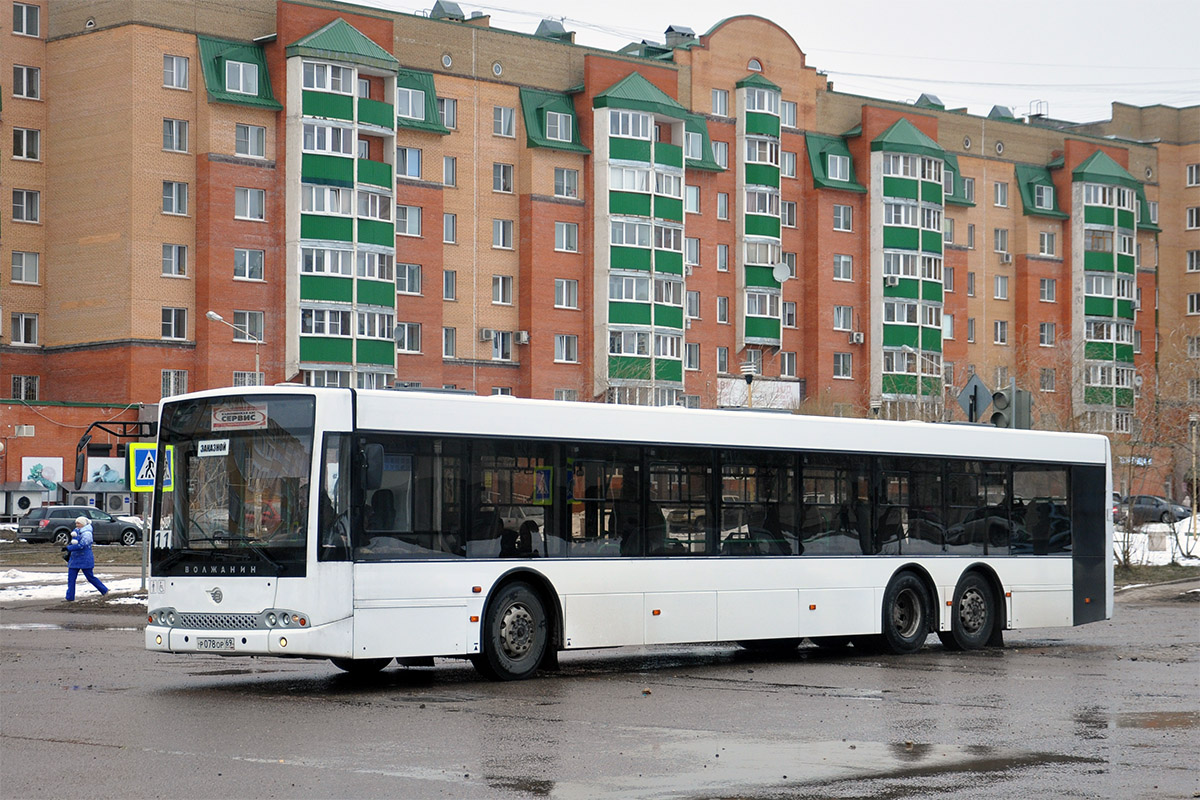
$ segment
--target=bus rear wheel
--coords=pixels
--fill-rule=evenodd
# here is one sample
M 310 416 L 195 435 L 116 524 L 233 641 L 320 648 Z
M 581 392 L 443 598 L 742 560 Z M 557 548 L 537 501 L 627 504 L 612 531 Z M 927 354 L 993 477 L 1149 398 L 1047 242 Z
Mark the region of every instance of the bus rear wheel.
M 930 601 L 925 585 L 917 576 L 910 572 L 902 572 L 892 579 L 884 594 L 882 610 L 882 638 L 886 649 L 896 654 L 914 653 L 921 649 L 929 633 Z
M 548 641 L 546 612 L 541 597 L 531 586 L 523 582 L 514 582 L 503 587 L 491 600 L 484 618 L 481 653 L 472 657 L 472 663 L 481 674 L 492 680 L 519 680 L 527 678 L 535 672 L 545 652 Z
M 962 576 L 956 587 L 953 602 L 951 629 L 950 633 L 940 632 L 939 637 L 947 648 L 953 650 L 971 650 L 983 648 L 990 640 L 996 623 L 997 613 L 995 597 L 991 587 L 985 579 L 975 571 Z
M 364 677 L 376 674 L 384 669 L 391 662 L 391 658 L 358 659 L 340 658 L 331 658 L 331 663 L 339 669 L 354 677 Z

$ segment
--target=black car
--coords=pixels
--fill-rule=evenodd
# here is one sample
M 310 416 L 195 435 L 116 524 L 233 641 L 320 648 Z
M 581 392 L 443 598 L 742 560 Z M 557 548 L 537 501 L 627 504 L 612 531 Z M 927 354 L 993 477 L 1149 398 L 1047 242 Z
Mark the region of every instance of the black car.
M 1136 525 L 1147 522 L 1159 522 L 1172 524 L 1189 516 L 1191 512 L 1187 507 L 1158 496 L 1136 495 L 1127 498 L 1125 502 L 1126 513 L 1131 522 Z
M 118 519 L 103 511 L 89 506 L 44 506 L 33 509 L 18 521 L 17 538 L 31 542 L 52 542 L 62 545 L 67 545 L 76 520 L 80 515 L 89 519 L 93 529 L 93 539 L 95 543 L 120 543 L 131 546 L 141 540 L 141 529 L 139 524 Z

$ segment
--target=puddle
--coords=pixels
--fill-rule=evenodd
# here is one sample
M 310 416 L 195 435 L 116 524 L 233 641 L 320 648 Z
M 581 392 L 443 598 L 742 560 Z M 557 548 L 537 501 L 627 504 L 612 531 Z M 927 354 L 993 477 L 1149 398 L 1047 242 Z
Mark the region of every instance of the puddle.
M 43 623 L 14 623 L 0 625 L 0 630 L 29 631 L 29 630 L 48 631 L 74 630 L 79 631 L 107 631 L 130 632 L 140 632 L 142 628 L 135 626 L 112 626 L 77 624 L 68 624 L 64 625 Z
M 1181 711 L 1179 712 L 1124 712 L 1114 715 L 1115 726 L 1121 728 L 1141 728 L 1148 729 L 1171 728 L 1193 728 L 1200 727 L 1200 711 Z

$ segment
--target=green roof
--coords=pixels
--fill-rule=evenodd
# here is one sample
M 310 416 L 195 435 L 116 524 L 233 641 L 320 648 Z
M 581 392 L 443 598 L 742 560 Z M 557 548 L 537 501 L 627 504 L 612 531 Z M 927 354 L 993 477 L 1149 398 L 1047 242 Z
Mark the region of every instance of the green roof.
M 686 165 L 688 169 L 698 169 L 708 171 L 720 172 L 725 170 L 713 159 L 711 141 L 707 126 L 707 120 L 703 114 L 689 114 L 685 121 L 685 128 L 688 133 L 698 133 L 702 138 L 701 152 L 703 156 L 699 159 L 686 158 Z
M 1048 167 L 1020 164 L 1015 164 L 1015 171 L 1016 178 L 1022 201 L 1024 215 L 1042 216 L 1057 219 L 1068 219 L 1069 215 L 1060 209 L 1057 194 L 1054 190 L 1054 184 Z M 1053 205 L 1051 209 L 1041 208 L 1036 205 L 1035 186 L 1050 186 L 1053 192 L 1052 197 Z
M 1161 232 L 1161 228 L 1150 219 L 1149 207 L 1143 186 L 1139 186 L 1135 191 L 1139 202 L 1139 214 L 1137 226 L 1138 230 L 1143 230 L 1155 232 Z
M 390 73 L 397 69 L 399 62 L 386 50 L 361 33 L 343 19 L 339 18 L 286 47 L 286 57 L 305 56 L 375 68 Z
M 1119 185 L 1135 191 L 1141 187 L 1141 183 L 1103 151 L 1098 150 L 1076 168 L 1072 174 L 1073 182 L 1090 182 L 1104 184 Z
M 760 73 L 754 72 L 745 78 L 739 81 L 734 85 L 738 88 L 749 87 L 758 87 L 780 92 L 781 88 L 761 75 Z
M 910 153 L 940 159 L 944 158 L 945 152 L 938 143 L 923 133 L 907 120 L 902 118 L 892 125 L 871 143 L 871 151 L 878 151 Z
M 944 193 L 943 200 L 944 204 L 970 207 L 974 207 L 975 203 L 967 198 L 965 192 L 965 183 L 962 177 L 956 155 L 946 152 L 943 156 L 945 170 L 953 173 L 953 179 L 950 191 Z
M 412 130 L 447 135 L 451 132 L 441 122 L 437 106 L 433 73 L 408 69 L 397 69 L 397 88 L 423 91 L 424 95 L 424 119 L 416 119 L 411 117 L 397 116 L 397 127 Z
M 814 188 L 838 189 L 860 193 L 865 193 L 867 188 L 856 182 L 853 160 L 847 145 L 841 137 L 810 133 L 805 133 L 806 147 L 813 175 Z M 829 179 L 828 174 L 828 155 L 840 155 L 848 158 L 850 166 L 850 181 Z
M 521 88 L 519 92 L 527 137 L 527 146 L 532 147 L 542 147 L 587 154 L 591 151 L 580 143 L 580 138 L 573 102 L 567 94 L 533 89 Z M 546 117 L 547 112 L 555 112 L 567 115 L 571 118 L 571 134 L 572 138 L 570 142 L 547 138 L 545 133 Z
M 677 102 L 638 73 L 634 72 L 596 96 L 593 101 L 593 108 L 604 107 L 635 110 L 681 119 L 686 119 L 688 112 Z
M 201 36 L 197 36 L 204 79 L 209 101 L 235 104 L 272 110 L 281 110 L 282 106 L 273 96 L 268 69 L 263 51 L 256 45 Z M 238 62 L 256 65 L 258 74 L 258 93 L 254 95 L 226 91 L 225 75 L 227 62 Z

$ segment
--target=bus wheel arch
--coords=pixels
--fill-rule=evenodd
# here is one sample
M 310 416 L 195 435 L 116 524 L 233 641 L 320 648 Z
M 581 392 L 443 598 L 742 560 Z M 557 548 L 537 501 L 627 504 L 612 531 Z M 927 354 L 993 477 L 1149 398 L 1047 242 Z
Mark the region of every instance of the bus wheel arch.
M 553 668 L 561 633 L 561 612 L 556 594 L 544 577 L 533 572 L 515 571 L 504 576 L 495 584 L 484 606 L 480 634 L 480 653 L 471 656 L 472 663 L 481 674 L 492 680 L 521 680 L 529 677 L 544 664 Z
M 899 568 L 889 581 L 883 595 L 881 633 L 882 643 L 886 649 L 895 654 L 909 654 L 920 650 L 933 627 L 931 623 L 936 593 L 932 587 L 928 574 L 912 565 Z
M 949 631 L 939 631 L 938 636 L 946 648 L 952 650 L 972 650 L 990 646 L 1003 647 L 1003 631 L 1007 624 L 1003 589 L 999 579 L 993 570 L 985 565 L 975 565 L 963 572 L 955 586 L 951 609 L 951 627 Z

